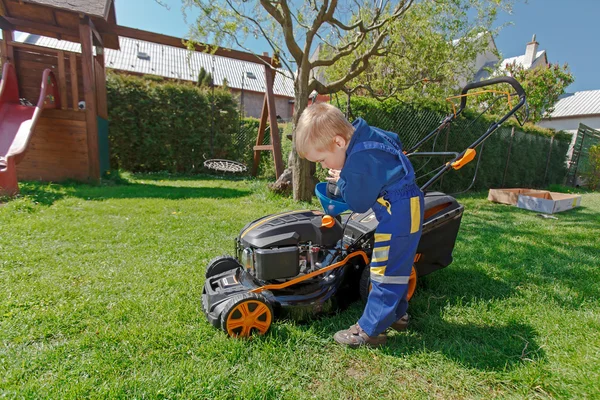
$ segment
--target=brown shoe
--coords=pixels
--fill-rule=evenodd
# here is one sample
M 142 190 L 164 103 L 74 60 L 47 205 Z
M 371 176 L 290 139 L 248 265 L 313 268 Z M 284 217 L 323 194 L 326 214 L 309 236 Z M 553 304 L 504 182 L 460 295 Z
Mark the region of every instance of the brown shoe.
M 338 343 L 353 348 L 361 346 L 376 347 L 386 344 L 387 336 L 383 334 L 373 337 L 367 335 L 357 323 L 346 330 L 338 331 L 334 336 L 334 340 Z
M 406 314 L 405 315 L 391 325 L 390 328 L 391 328 L 397 331 L 403 331 L 407 329 L 409 321 L 409 316 L 410 315 Z

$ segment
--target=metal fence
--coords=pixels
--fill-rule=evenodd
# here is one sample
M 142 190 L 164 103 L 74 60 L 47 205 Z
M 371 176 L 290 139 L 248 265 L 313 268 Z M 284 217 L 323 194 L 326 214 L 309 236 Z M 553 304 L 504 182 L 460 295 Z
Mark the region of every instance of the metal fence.
M 448 192 L 458 192 L 468 188 L 483 189 L 494 187 L 543 187 L 549 184 L 563 182 L 566 171 L 566 156 L 569 142 L 538 134 L 528 133 L 516 128 L 502 126 L 496 131 L 477 150 L 479 157 L 456 173 L 451 172 L 443 177 L 434 188 Z M 446 112 L 414 107 L 409 104 L 398 102 L 379 102 L 375 100 L 355 97 L 350 99 L 344 96 L 332 96 L 331 103 L 342 110 L 350 120 L 361 117 L 369 124 L 398 134 L 405 149 L 410 148 L 426 135 L 438 127 L 443 120 L 452 111 L 450 106 Z M 492 121 L 474 110 L 469 110 L 461 116 L 448 128 L 441 131 L 421 147 L 418 151 L 455 152 L 462 152 L 488 129 Z M 450 159 L 435 158 L 412 158 L 419 184 L 423 184 L 434 174 L 439 167 Z
M 589 169 L 589 156 L 588 154 L 590 147 L 600 144 L 600 132 L 580 123 L 578 129 L 578 130 L 569 164 L 566 180 L 566 184 L 573 186 L 579 186 L 585 184 L 585 175 Z
M 527 133 L 511 127 L 500 127 L 478 149 L 478 158 L 457 172 L 447 174 L 432 188 L 454 193 L 470 188 L 479 190 L 495 187 L 543 187 L 553 183 L 563 183 L 567 171 L 566 160 L 568 142 L 537 134 Z M 438 127 L 447 114 L 441 111 L 413 107 L 409 104 L 398 102 L 381 102 L 356 96 L 348 100 L 344 94 L 339 96 L 332 96 L 330 102 L 346 114 L 349 120 L 361 117 L 371 125 L 386 130 L 398 133 L 404 148 L 410 148 L 426 135 Z M 472 112 L 460 117 L 447 129 L 442 130 L 418 151 L 459 152 L 464 150 L 488 129 L 491 120 L 477 117 L 477 113 Z M 240 124 L 236 139 L 237 147 L 241 150 L 238 157 L 247 165 L 251 165 L 258 127 L 258 121 L 243 119 Z M 423 184 L 442 165 L 450 159 L 433 158 L 415 158 L 411 160 L 417 173 L 419 183 Z M 259 173 L 267 177 L 272 177 L 272 154 L 263 151 Z M 279 125 L 282 138 L 284 163 L 292 143 L 285 137 L 292 132 L 289 125 Z M 268 132 L 263 144 L 269 144 L 270 140 Z

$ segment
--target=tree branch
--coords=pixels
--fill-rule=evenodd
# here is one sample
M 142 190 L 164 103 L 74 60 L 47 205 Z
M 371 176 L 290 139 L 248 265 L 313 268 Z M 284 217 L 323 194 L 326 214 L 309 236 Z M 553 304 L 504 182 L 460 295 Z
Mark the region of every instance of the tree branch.
M 315 36 L 322 25 L 325 21 L 330 21 L 334 13 L 337 6 L 338 0 L 332 0 L 330 5 L 328 0 L 324 0 L 324 1 L 315 18 L 311 27 L 306 34 L 305 53 L 309 53 Z
M 316 60 L 311 63 L 311 67 L 315 67 L 330 66 L 336 63 L 340 59 L 353 53 L 360 45 L 366 36 L 361 34 L 358 39 L 354 41 L 349 43 L 343 47 L 335 50 L 339 51 L 335 56 L 329 59 Z M 343 48 L 346 47 L 346 49 Z
M 352 63 L 349 73 L 344 77 L 330 84 L 325 85 L 313 78 L 309 83 L 308 91 L 317 90 L 317 92 L 323 94 L 332 93 L 341 90 L 347 82 L 355 78 L 368 68 L 369 64 L 369 58 L 376 55 L 378 49 L 388 33 L 388 32 L 384 30 L 379 35 L 370 49 Z
M 299 47 L 294 38 L 293 25 L 291 19 L 291 13 L 286 0 L 281 0 L 279 3 L 281 7 L 282 14 L 279 9 L 274 6 L 267 0 L 260 0 L 260 3 L 271 16 L 279 23 L 282 28 L 286 45 L 294 58 L 298 66 L 300 66 L 304 55 L 303 51 Z
M 239 40 L 238 36 L 231 32 L 223 28 L 222 32 L 232 38 L 235 43 L 242 49 L 256 56 L 257 63 L 262 64 L 267 68 L 272 68 L 271 64 L 270 64 L 256 54 L 250 49 L 244 46 Z M 281 48 L 274 43 L 265 35 L 265 37 L 271 48 L 273 49 L 274 53 L 282 54 L 283 52 Z M 294 73 L 290 65 L 285 58 L 280 58 L 293 80 Z M 216 20 L 209 15 L 205 13 L 205 17 L 213 23 L 219 27 L 219 21 Z M 255 22 L 258 26 L 258 21 L 246 16 L 242 16 L 245 18 Z M 239 12 L 232 6 L 232 9 L 237 13 Z M 262 33 L 265 34 L 261 26 L 260 28 Z M 225 0 L 228 2 L 229 4 L 229 0 Z M 278 71 L 275 68 L 274 71 Z

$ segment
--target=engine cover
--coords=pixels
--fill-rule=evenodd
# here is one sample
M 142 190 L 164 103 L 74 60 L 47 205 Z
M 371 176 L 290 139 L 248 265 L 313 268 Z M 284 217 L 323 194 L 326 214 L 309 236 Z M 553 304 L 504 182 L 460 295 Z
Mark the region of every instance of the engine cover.
M 247 224 L 241 231 L 238 239 L 241 247 L 264 248 L 270 248 L 286 246 L 297 246 L 298 244 L 311 242 L 311 243 L 325 247 L 333 247 L 342 238 L 342 227 L 337 219 L 332 228 L 321 227 L 323 214 L 321 211 L 314 211 L 306 210 L 287 212 L 266 216 Z

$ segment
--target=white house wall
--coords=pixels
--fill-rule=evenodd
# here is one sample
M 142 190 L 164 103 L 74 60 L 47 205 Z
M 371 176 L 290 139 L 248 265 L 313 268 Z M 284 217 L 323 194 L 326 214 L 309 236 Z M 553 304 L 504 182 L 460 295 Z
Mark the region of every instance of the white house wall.
M 264 99 L 264 93 L 260 93 L 247 91 L 244 91 L 243 96 L 243 107 L 245 116 L 249 117 L 260 118 Z M 285 121 L 291 120 L 293 111 L 293 103 L 290 103 L 290 98 L 279 96 L 275 96 L 275 106 L 277 113 L 277 115 Z M 238 103 L 241 101 L 241 90 L 232 89 L 232 93 L 234 93 Z
M 571 133 L 576 133 L 578 129 L 579 124 L 582 123 L 588 126 L 593 129 L 600 130 L 600 114 L 599 116 L 585 117 L 581 117 L 554 119 L 543 120 L 538 123 L 539 126 L 547 128 L 551 128 L 556 130 L 560 130 L 567 131 Z

